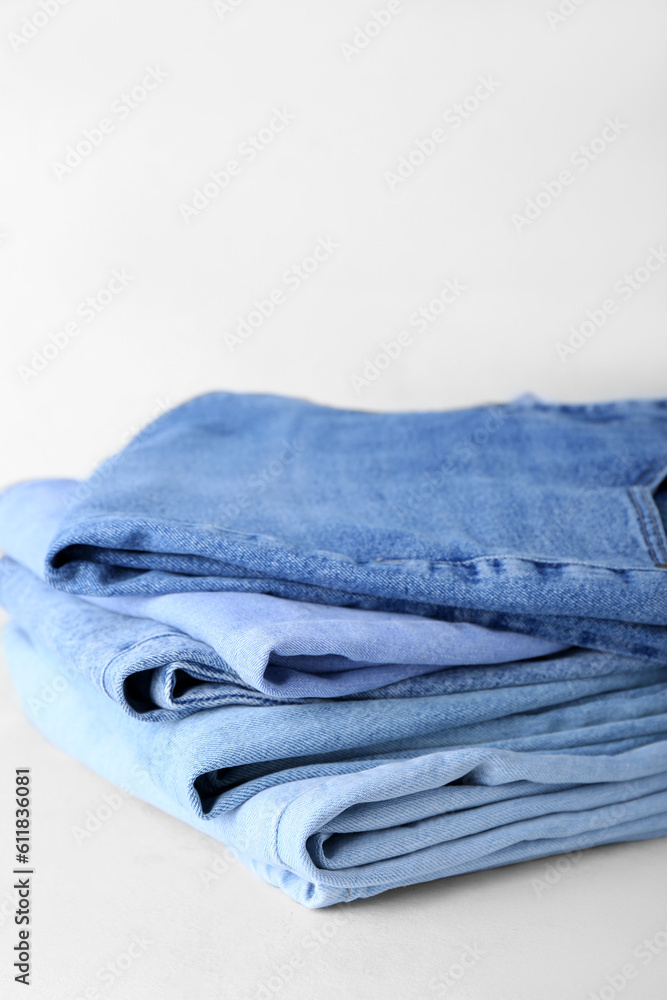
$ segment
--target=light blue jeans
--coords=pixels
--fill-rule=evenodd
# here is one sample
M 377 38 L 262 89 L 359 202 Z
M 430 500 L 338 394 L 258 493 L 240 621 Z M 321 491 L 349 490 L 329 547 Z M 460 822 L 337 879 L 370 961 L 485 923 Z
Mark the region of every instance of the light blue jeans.
M 531 401 L 440 413 L 370 413 L 339 410 L 275 396 L 216 393 L 197 398 L 160 417 L 73 493 L 47 555 L 47 579 L 56 587 L 81 595 L 152 594 L 214 589 L 264 593 L 303 601 L 410 613 L 525 633 L 557 642 L 665 661 L 667 638 L 665 495 L 659 488 L 667 473 L 667 400 L 560 406 Z
M 599 844 L 667 836 L 667 669 L 663 667 L 623 674 L 411 699 L 312 702 L 308 704 L 217 708 L 147 725 L 126 713 L 63 660 L 37 646 L 13 623 L 5 630 L 5 646 L 16 689 L 29 719 L 56 745 L 119 786 L 226 843 L 249 868 L 308 907 L 319 907 L 369 896 L 390 888 Z
M 369 896 L 392 887 L 596 844 L 667 835 L 667 642 L 665 496 L 667 406 L 661 401 L 558 407 L 530 402 L 444 414 L 360 414 L 274 397 L 216 394 L 193 401 L 161 418 L 84 484 L 35 484 L 11 488 L 0 499 L 0 542 L 15 558 L 0 563 L 2 596 L 14 619 L 4 638 L 14 682 L 27 714 L 50 740 L 106 777 L 230 846 L 249 867 L 309 907 Z M 516 632 L 557 644 L 522 662 Z M 403 668 L 371 690 L 353 686 L 366 670 Z M 336 674 L 348 674 L 345 697 L 328 698 Z M 452 640 L 445 670 L 437 661 L 447 633 Z M 45 514 L 44 497 L 60 490 L 58 502 Z M 498 637 L 474 626 L 504 631 L 505 653 Z
M 0 562 L 0 601 L 23 629 L 47 647 L 62 652 L 101 689 L 144 718 L 160 717 L 162 710 L 186 713 L 217 704 L 267 704 L 272 701 L 360 694 L 391 685 L 387 696 L 396 695 L 396 682 L 460 665 L 510 663 L 562 651 L 563 645 L 525 635 L 491 630 L 469 623 L 454 623 L 395 613 L 353 609 L 291 601 L 262 594 L 224 591 L 83 598 L 53 589 L 34 575 L 44 572 L 45 555 L 63 512 L 63 500 L 79 486 L 75 481 L 48 480 L 16 485 L 0 497 L 0 544 L 12 558 Z M 498 683 L 498 675 L 476 672 L 477 683 Z M 456 689 L 456 676 L 439 678 L 444 690 Z M 554 666 L 554 672 L 581 668 L 570 663 Z M 525 672 L 519 671 L 513 683 L 525 682 Z

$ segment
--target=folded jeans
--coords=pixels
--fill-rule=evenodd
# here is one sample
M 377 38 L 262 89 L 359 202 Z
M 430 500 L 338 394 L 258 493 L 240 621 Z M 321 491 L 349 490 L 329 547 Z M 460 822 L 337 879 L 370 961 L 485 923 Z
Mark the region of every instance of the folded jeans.
M 254 708 L 226 707 L 201 711 L 184 719 L 146 724 L 128 715 L 61 660 L 36 646 L 18 627 L 10 623 L 3 638 L 14 683 L 28 717 L 55 744 L 119 786 L 227 844 L 249 868 L 309 908 L 366 897 L 394 887 L 604 843 L 667 835 L 667 690 L 665 668 L 568 682 L 549 682 L 506 691 L 480 692 L 389 702 L 327 702 Z
M 530 634 L 552 641 L 664 661 L 667 650 L 667 538 L 660 485 L 667 475 L 667 400 L 560 406 L 531 401 L 439 413 L 367 413 L 339 410 L 275 396 L 214 393 L 193 400 L 160 417 L 73 493 L 47 554 L 46 577 L 57 588 L 88 595 L 149 594 L 214 589 L 263 593 L 295 600 L 414 614 Z

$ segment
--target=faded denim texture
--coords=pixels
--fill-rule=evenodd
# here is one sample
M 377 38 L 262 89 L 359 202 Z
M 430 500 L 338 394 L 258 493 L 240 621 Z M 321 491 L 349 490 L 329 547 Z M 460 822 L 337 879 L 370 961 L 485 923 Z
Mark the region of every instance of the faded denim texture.
M 56 745 L 118 785 L 227 844 L 250 869 L 306 906 L 319 907 L 373 895 L 391 888 L 599 844 L 667 836 L 667 671 L 665 667 L 565 682 L 555 681 L 506 689 L 391 700 L 327 701 L 265 707 L 225 707 L 200 711 L 183 719 L 146 724 L 129 716 L 64 661 L 33 644 L 13 623 L 5 630 L 5 647 L 18 695 L 30 720 Z
M 49 740 L 113 782 L 228 845 L 245 865 L 307 907 L 319 907 L 369 896 L 391 888 L 599 844 L 667 835 L 667 603 L 665 599 L 667 493 L 661 488 L 667 469 L 667 404 L 661 400 L 558 407 L 529 400 L 450 413 L 376 414 L 342 411 L 277 397 L 216 393 L 193 400 L 157 420 L 84 483 L 58 480 L 17 485 L 0 496 L 0 543 L 10 558 L 0 560 L 0 596 L 13 617 L 4 639 L 16 690 L 28 716 Z
M 275 396 L 216 393 L 197 398 L 158 418 L 118 455 L 109 459 L 74 497 L 49 549 L 46 576 L 54 586 L 80 595 L 145 594 L 214 589 L 259 592 L 302 601 L 411 613 L 531 634 L 553 641 L 665 661 L 667 650 L 667 539 L 658 489 L 667 474 L 667 402 L 663 400 L 560 406 L 526 400 L 504 405 L 437 413 L 368 413 L 340 410 Z
M 219 703 L 269 704 L 272 699 L 290 700 L 358 694 L 449 666 L 508 663 L 561 651 L 562 645 L 524 635 L 490 630 L 469 623 L 451 623 L 407 615 L 324 606 L 252 593 L 222 592 L 185 592 L 152 596 L 80 597 L 55 590 L 33 575 L 44 571 L 45 553 L 64 510 L 63 500 L 79 487 L 75 481 L 48 480 L 16 485 L 0 497 L 0 544 L 11 557 L 0 564 L 0 601 L 25 631 L 56 652 L 61 651 L 102 690 L 148 720 L 169 709 L 184 714 Z M 441 680 L 448 689 L 456 689 L 455 677 Z M 480 684 L 486 681 L 483 671 L 476 673 Z

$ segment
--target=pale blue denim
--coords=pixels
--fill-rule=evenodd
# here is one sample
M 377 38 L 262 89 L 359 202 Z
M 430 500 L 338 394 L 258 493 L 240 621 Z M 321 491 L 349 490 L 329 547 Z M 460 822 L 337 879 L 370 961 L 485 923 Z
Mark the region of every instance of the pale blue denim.
M 169 629 L 160 622 L 108 610 L 97 605 L 118 602 L 143 602 L 142 598 L 94 598 L 92 602 L 51 588 L 23 566 L 6 557 L 0 560 L 0 602 L 20 628 L 45 649 L 67 657 L 69 664 L 132 714 L 148 722 L 223 704 L 267 705 L 277 702 L 297 702 L 316 697 L 401 698 L 507 687 L 649 669 L 651 661 L 577 649 L 520 661 L 445 668 L 407 664 L 383 664 L 365 669 L 341 656 L 314 656 L 314 649 L 345 637 L 339 628 L 326 634 L 327 619 L 318 613 L 327 609 L 315 605 L 317 631 L 292 632 L 292 641 L 310 642 L 311 656 L 275 657 L 277 622 L 231 620 L 229 608 L 224 609 L 226 624 L 235 628 L 228 636 L 219 626 L 211 630 L 219 641 L 212 646 L 170 624 L 178 615 L 171 616 Z M 160 596 L 148 601 L 173 602 L 182 615 L 179 603 L 187 600 L 236 598 L 271 601 L 297 609 L 311 606 L 254 595 L 192 593 Z M 399 620 L 394 631 L 400 634 L 403 616 L 338 609 L 340 613 Z M 370 643 L 369 627 L 363 622 L 349 638 L 358 651 L 361 641 Z M 391 621 L 388 635 L 366 650 L 391 648 Z M 346 664 L 349 669 L 326 672 L 333 662 Z M 455 628 L 447 623 L 425 620 L 425 625 Z M 403 647 L 416 653 L 416 636 L 405 636 L 414 644 Z M 302 622 L 295 617 L 287 620 L 292 630 Z M 348 634 L 356 624 L 352 618 L 346 625 Z M 500 633 L 509 640 L 512 634 Z
M 29 718 L 56 745 L 119 786 L 226 843 L 249 868 L 308 907 L 320 907 L 370 896 L 390 888 L 621 840 L 642 840 L 667 834 L 667 667 L 601 677 L 404 700 L 326 701 L 266 707 L 220 707 L 149 725 L 130 717 L 63 660 L 37 646 L 13 623 L 5 630 L 5 646 L 16 689 Z
M 447 690 L 525 683 L 533 672 L 554 677 L 617 671 L 622 660 L 631 669 L 643 669 L 650 662 L 601 653 L 561 661 L 548 655 L 524 661 L 509 660 L 513 652 L 540 652 L 555 645 L 505 632 L 476 636 L 485 629 L 377 612 L 337 609 L 251 594 L 197 593 L 141 597 L 86 599 L 53 589 L 13 559 L 0 559 L 0 602 L 16 623 L 42 646 L 65 655 L 80 672 L 131 713 L 150 721 L 172 713 L 185 714 L 218 704 L 256 704 L 330 697 L 402 697 Z M 483 656 L 493 662 L 471 675 L 464 667 L 443 669 L 438 660 L 462 663 Z M 118 603 L 131 605 L 132 615 L 98 606 Z M 436 677 L 423 689 L 417 681 L 424 673 Z M 409 662 L 409 657 L 435 662 Z M 501 674 L 492 668 L 502 662 Z M 218 616 L 204 619 L 205 611 Z M 382 662 L 392 654 L 395 662 Z M 367 660 L 350 659 L 366 654 Z
M 43 572 L 46 551 L 64 510 L 63 500 L 80 485 L 71 479 L 18 484 L 0 497 L 0 544 L 11 557 L 0 564 L 0 601 L 23 629 L 54 650 L 62 650 L 101 688 L 133 711 L 148 713 L 161 707 L 186 711 L 232 701 L 261 704 L 272 698 L 287 700 L 356 694 L 450 666 L 505 663 L 552 654 L 564 648 L 561 644 L 466 623 L 451 623 L 414 616 L 296 602 L 255 593 L 219 592 L 186 592 L 156 596 L 78 597 L 51 588 L 34 576 Z
M 667 614 L 664 601 L 665 537 L 665 403 L 658 401 L 560 408 L 532 402 L 446 414 L 373 415 L 336 411 L 286 399 L 217 394 L 193 401 L 161 419 L 70 494 L 64 521 L 54 530 L 27 516 L 10 544 L 25 553 L 49 546 L 45 573 L 58 589 L 84 593 L 97 604 L 53 590 L 10 559 L 0 563 L 4 596 L 14 619 L 4 637 L 14 682 L 27 714 L 51 741 L 119 785 L 228 844 L 250 868 L 307 906 L 324 906 L 375 894 L 389 888 L 597 844 L 667 835 Z M 581 646 L 521 662 L 453 667 L 340 698 L 252 705 L 243 696 L 269 701 L 237 675 L 213 646 L 169 625 L 100 606 L 100 599 L 151 601 L 152 595 L 218 590 L 471 622 Z M 29 496 L 18 486 L 0 498 L 0 519 Z M 208 709 L 196 701 L 203 687 L 222 703 Z
M 559 406 L 526 399 L 511 404 L 437 413 L 370 413 L 339 410 L 278 396 L 213 393 L 193 400 L 160 417 L 120 454 L 109 459 L 74 496 L 47 554 L 47 579 L 55 586 L 81 595 L 144 594 L 213 589 L 261 592 L 297 600 L 412 613 L 532 634 L 558 642 L 664 660 L 667 652 L 667 537 L 659 488 L 667 473 L 667 400 Z

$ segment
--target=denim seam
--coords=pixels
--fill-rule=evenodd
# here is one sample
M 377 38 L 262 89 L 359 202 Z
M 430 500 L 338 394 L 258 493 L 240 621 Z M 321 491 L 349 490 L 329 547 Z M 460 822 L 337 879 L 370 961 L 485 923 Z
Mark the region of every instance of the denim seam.
M 652 557 L 658 568 L 667 568 L 667 553 L 662 542 L 659 529 L 651 503 L 640 503 L 640 499 L 636 496 L 632 487 L 628 492 L 634 506 L 638 515 L 640 527 L 645 541 Z M 651 524 L 660 549 L 659 553 L 649 535 L 645 515 L 651 519 Z
M 646 506 L 649 513 L 655 534 L 661 553 L 661 566 L 664 567 L 667 565 L 667 551 L 662 540 L 659 524 L 654 506 L 653 496 L 651 494 Z
M 639 519 L 639 523 L 644 540 L 655 563 L 659 565 L 659 560 L 653 546 L 647 531 L 642 510 L 634 494 L 630 491 L 628 492 L 637 513 Z
M 308 790 L 298 793 L 297 797 L 287 802 L 281 810 L 276 823 L 273 847 L 275 857 L 278 863 L 285 866 L 290 870 L 290 866 L 285 863 L 280 854 L 278 848 L 278 844 L 279 830 L 286 812 L 289 806 L 308 794 Z M 348 896 L 342 901 L 347 902 L 350 897 L 351 889 L 349 886 L 346 891 Z M 321 871 L 308 856 L 317 873 Z M 317 889 L 317 882 L 310 883 Z M 345 891 L 344 887 L 340 887 L 340 892 Z M 304 849 L 308 854 L 306 846 L 304 842 Z
M 643 485 L 651 481 L 656 471 L 666 470 L 667 475 L 667 455 L 663 455 L 656 459 L 647 467 L 641 472 L 636 481 L 636 485 Z
M 304 791 L 299 793 L 296 798 L 288 801 L 282 808 L 277 818 L 275 828 L 273 843 L 273 849 L 276 862 L 289 868 L 283 860 L 280 854 L 278 846 L 279 831 L 285 814 L 289 805 L 303 797 L 308 792 Z
M 345 564 L 360 567 L 374 568 L 379 570 L 396 563 L 428 562 L 432 566 L 459 567 L 479 563 L 491 563 L 501 560 L 511 560 L 533 564 L 547 564 L 555 568 L 584 567 L 593 570 L 608 570 L 616 573 L 620 568 L 584 560 L 555 560 L 549 557 L 519 555 L 515 553 L 484 555 L 458 560 L 433 560 L 426 557 L 410 557 L 395 559 L 380 557 L 371 557 L 362 562 L 342 553 L 320 554 L 306 553 L 305 555 L 280 544 L 279 540 L 272 538 L 273 545 L 257 544 L 255 535 L 233 532 L 223 528 L 215 528 L 220 533 L 215 540 L 221 541 L 221 535 L 235 535 L 234 542 L 240 542 L 256 551 L 278 556 L 286 554 L 297 560 L 307 559 L 311 562 L 315 560 L 326 565 L 332 563 L 338 567 Z M 652 568 L 644 567 L 632 567 L 623 571 L 637 573 L 653 573 L 663 565 L 656 559 L 657 566 Z M 195 522 L 174 522 L 170 521 L 168 525 L 181 528 L 185 526 L 197 529 L 202 527 Z M 138 527 L 155 527 L 155 521 L 143 520 L 137 522 Z M 102 521 L 108 519 L 108 515 L 93 515 L 88 521 Z M 211 555 L 204 557 L 218 563 L 225 561 L 220 556 Z M 185 552 L 176 555 L 188 556 L 194 554 Z M 252 577 L 252 570 L 247 568 L 247 574 Z M 67 548 L 73 543 L 69 542 L 61 548 Z M 384 566 L 376 566 L 379 561 Z M 333 556 L 338 556 L 340 561 Z
M 109 668 L 115 661 L 143 645 L 156 639 L 167 638 L 173 638 L 174 634 L 172 631 L 171 633 L 162 633 L 158 635 L 150 636 L 136 642 L 125 649 L 117 653 L 106 663 L 101 672 L 100 679 L 104 690 L 108 692 L 105 681 L 107 672 Z
M 288 870 L 292 870 L 290 866 L 283 860 L 279 852 L 278 846 L 279 830 L 286 812 L 289 806 L 295 803 L 308 794 L 308 790 L 304 790 L 284 805 L 279 814 L 276 823 L 273 844 L 274 853 L 277 863 L 285 866 Z M 346 894 L 345 899 L 339 902 L 347 902 L 351 896 L 352 887 L 344 888 L 346 887 L 336 887 L 341 893 L 345 890 Z M 318 868 L 308 854 L 309 860 L 318 874 L 324 870 Z M 310 883 L 314 888 L 318 888 L 318 883 L 314 881 Z M 304 850 L 308 853 L 307 848 L 304 843 Z M 356 891 L 359 891 L 358 886 Z M 356 896 L 351 897 L 356 899 Z

